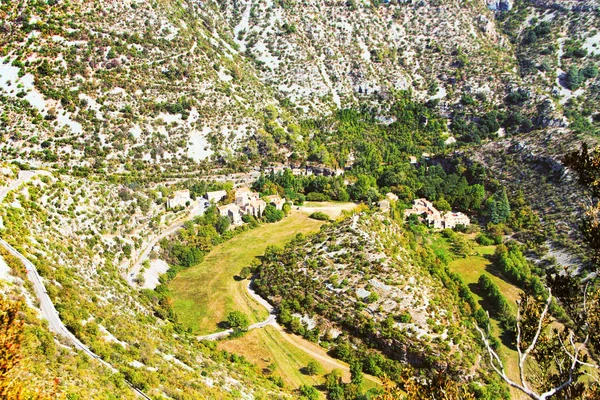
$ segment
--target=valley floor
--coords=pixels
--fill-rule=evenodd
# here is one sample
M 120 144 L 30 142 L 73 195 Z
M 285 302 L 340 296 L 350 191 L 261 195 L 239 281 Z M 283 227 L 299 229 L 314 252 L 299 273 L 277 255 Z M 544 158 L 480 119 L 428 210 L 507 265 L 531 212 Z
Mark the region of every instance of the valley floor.
M 356 206 L 351 203 L 311 203 L 304 207 L 296 208 L 283 220 L 274 224 L 264 224 L 256 228 L 245 232 L 218 246 L 207 255 L 203 262 L 180 273 L 169 285 L 173 300 L 172 306 L 184 328 L 191 328 L 194 333 L 203 335 L 224 330 L 223 323 L 228 313 L 235 310 L 241 311 L 250 317 L 250 322 L 254 323 L 265 320 L 269 314 L 266 309 L 250 296 L 247 290 L 248 281 L 237 276 L 241 269 L 263 253 L 269 245 L 282 246 L 299 233 L 306 234 L 317 231 L 324 222 L 311 219 L 307 216 L 317 210 L 328 213 L 332 218 L 338 217 L 345 210 L 351 210 Z M 301 370 L 313 359 L 323 366 L 323 373 L 327 373 L 334 369 L 341 369 L 345 382 L 350 380 L 349 368 L 347 364 L 330 357 L 323 348 L 298 336 L 289 334 L 277 325 L 269 325 L 262 329 L 254 329 L 240 338 L 221 341 L 218 348 L 244 356 L 264 370 L 273 363 L 276 367 L 274 375 L 282 377 L 286 386 L 295 387 L 302 385 L 320 385 L 323 377 L 304 375 Z M 365 389 L 381 385 L 379 379 L 365 375 Z
M 172 307 L 185 328 L 191 328 L 195 334 L 208 334 L 223 330 L 219 325 L 225 320 L 228 313 L 235 310 L 239 310 L 249 316 L 252 324 L 267 319 L 268 312 L 249 295 L 246 289 L 247 281 L 237 277 L 242 268 L 249 265 L 257 257 L 263 254 L 268 245 L 282 246 L 299 233 L 307 234 L 318 230 L 324 222 L 310 219 L 305 213 L 293 210 L 291 214 L 278 223 L 272 224 L 264 224 L 254 229 L 245 232 L 218 246 L 211 251 L 200 264 L 179 273 L 168 286 L 173 298 Z

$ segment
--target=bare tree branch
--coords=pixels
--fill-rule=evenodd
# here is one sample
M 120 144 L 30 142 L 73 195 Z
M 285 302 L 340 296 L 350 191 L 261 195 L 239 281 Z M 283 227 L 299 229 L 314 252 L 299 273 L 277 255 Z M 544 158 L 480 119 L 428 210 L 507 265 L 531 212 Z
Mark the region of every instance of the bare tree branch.
M 490 362 L 494 370 L 507 384 L 520 390 L 527 395 L 533 399 L 537 400 L 541 400 L 538 394 L 534 392 L 528 388 L 518 384 L 510 379 L 505 373 L 503 364 L 497 354 L 492 348 L 483 331 L 478 325 L 474 325 L 479 332 L 490 357 Z M 494 362 L 494 359 L 498 361 L 500 368 L 497 367 Z
M 536 346 L 541 334 L 544 325 L 544 321 L 548 313 L 552 298 L 552 294 L 550 290 L 548 296 L 538 322 L 536 332 L 531 342 L 524 352 L 521 348 L 521 342 L 522 336 L 521 325 L 521 305 L 517 302 L 519 306 L 517 312 L 517 346 L 521 384 L 516 383 L 506 375 L 503 364 L 498 355 L 492 348 L 484 332 L 479 326 L 475 325 L 487 350 L 493 370 L 509 385 L 521 391 L 534 400 L 545 400 L 564 389 L 573 383 L 573 375 L 578 365 L 583 365 L 594 368 L 598 368 L 598 366 L 587 363 L 579 359 L 580 355 L 588 342 L 589 334 L 581 345 L 577 346 L 574 339 L 574 333 L 570 331 L 569 340 L 572 352 L 568 350 L 562 338 L 558 334 L 558 338 L 565 353 L 571 361 L 568 367 L 568 378 L 559 385 L 541 394 L 537 393 L 529 387 L 525 374 L 525 363 L 530 353 Z M 584 296 L 584 311 L 586 306 Z M 562 371 L 560 364 L 558 368 Z

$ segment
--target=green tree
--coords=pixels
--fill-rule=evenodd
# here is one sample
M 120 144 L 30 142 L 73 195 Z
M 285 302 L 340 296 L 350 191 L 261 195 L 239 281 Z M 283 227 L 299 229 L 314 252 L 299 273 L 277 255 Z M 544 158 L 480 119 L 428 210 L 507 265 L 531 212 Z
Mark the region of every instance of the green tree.
M 244 266 L 240 272 L 239 276 L 243 279 L 249 278 L 248 277 L 252 274 L 251 270 L 249 266 Z
M 331 397 L 339 396 L 340 392 L 343 396 L 343 387 L 342 374 L 339 369 L 335 369 L 330 373 L 325 376 L 325 387 Z
M 510 206 L 506 192 L 507 191 L 503 188 L 496 192 L 486 203 L 490 217 L 491 222 L 495 224 L 503 223 L 509 218 L 510 214 Z
M 303 400 L 318 400 L 319 398 L 319 393 L 317 389 L 315 387 L 307 385 L 302 385 L 298 390 L 300 395 L 300 399 Z
M 362 385 L 364 376 L 362 369 L 362 364 L 359 362 L 355 361 L 350 364 L 351 382 L 353 384 L 359 387 L 359 389 Z
M 583 77 L 582 73 L 578 70 L 577 66 L 573 65 L 565 75 L 565 84 L 568 89 L 572 90 L 576 90 L 580 87 L 583 82 Z
M 283 211 L 281 210 L 277 210 L 274 206 L 270 205 L 268 205 L 265 209 L 263 213 L 263 216 L 267 222 L 271 223 L 279 221 L 283 219 L 285 215 Z
M 249 326 L 249 321 L 246 315 L 239 311 L 231 311 L 227 316 L 227 322 L 228 326 L 236 331 L 247 331 Z
M 319 374 L 322 370 L 322 366 L 316 361 L 311 359 L 305 368 L 305 370 L 306 374 L 312 376 Z
M 449 202 L 446 200 L 442 198 L 434 202 L 434 206 L 440 211 L 449 211 L 451 210 L 451 206 Z
M 229 217 L 225 216 L 221 216 L 217 221 L 217 222 L 215 226 L 216 229 L 221 235 L 225 233 L 229 228 L 231 224 L 231 221 Z

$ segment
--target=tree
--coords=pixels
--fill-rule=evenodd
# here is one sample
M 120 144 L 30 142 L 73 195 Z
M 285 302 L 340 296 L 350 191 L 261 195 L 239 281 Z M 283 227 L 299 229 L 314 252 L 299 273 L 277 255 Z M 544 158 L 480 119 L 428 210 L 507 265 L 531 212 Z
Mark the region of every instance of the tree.
M 375 178 L 369 175 L 358 174 L 357 181 L 349 188 L 350 196 L 355 200 L 371 202 L 376 201 L 379 195 L 377 191 L 377 187 Z
M 518 389 L 531 398 L 537 400 L 545 400 L 560 392 L 567 391 L 572 392 L 565 398 L 577 398 L 583 393 L 584 387 L 578 380 L 583 374 L 580 368 L 584 365 L 596 367 L 588 363 L 584 350 L 588 342 L 589 334 L 580 344 L 576 343 L 575 333 L 566 328 L 561 332 L 555 330 L 553 335 L 547 334 L 546 329 L 551 322 L 548 312 L 553 298 L 550 292 L 544 305 L 532 298 L 526 295 L 521 296 L 517 313 L 516 330 L 516 343 L 520 376 L 519 381 L 514 381 L 507 376 L 503 364 L 483 330 L 476 325 L 489 356 L 489 361 L 492 368 L 503 380 L 511 386 Z
M 229 217 L 225 216 L 221 216 L 217 221 L 217 222 L 215 226 L 216 229 L 221 235 L 225 233 L 229 228 L 231 224 L 231 221 Z
M 284 214 L 284 215 L 288 215 L 291 211 L 291 204 L 287 202 L 282 206 L 282 210 Z
M 545 302 L 541 302 L 533 297 L 522 295 L 518 305 L 516 324 L 516 344 L 519 361 L 519 381 L 513 381 L 506 374 L 502 363 L 482 328 L 476 327 L 487 350 L 491 367 L 505 382 L 521 391 L 531 398 L 540 400 L 552 397 L 597 399 L 600 387 L 595 383 L 587 387 L 580 379 L 583 374 L 582 367 L 586 366 L 593 371 L 598 371 L 597 357 L 600 344 L 600 292 L 596 283 L 592 281 L 583 284 L 567 273 L 548 277 L 549 287 Z M 597 269 L 600 259 L 600 206 L 597 200 L 600 196 L 600 153 L 598 149 L 590 152 L 584 143 L 581 150 L 567 154 L 564 158 L 564 164 L 576 172 L 580 183 L 590 191 L 595 199 L 587 209 L 580 225 L 584 240 L 592 250 L 592 261 Z M 561 304 L 573 321 L 573 329 L 568 328 L 549 330 L 551 322 L 550 311 L 554 292 L 556 301 Z M 592 363 L 588 362 L 588 354 L 594 358 Z M 597 376 L 592 376 L 592 381 L 597 381 Z M 500 255 L 509 254 L 506 250 Z
M 263 215 L 266 221 L 270 223 L 277 222 L 283 219 L 285 215 L 283 211 L 281 210 L 277 210 L 274 206 L 270 205 L 268 205 L 265 209 Z
M 330 373 L 325 376 L 325 387 L 328 393 L 328 397 L 332 399 L 343 399 L 344 389 L 343 390 L 344 385 L 342 379 L 342 375 L 341 370 L 335 369 Z
M 510 214 L 510 205 L 507 196 L 506 191 L 503 187 L 501 190 L 496 192 L 486 203 L 490 215 L 490 219 L 492 223 L 496 224 L 504 222 L 509 218 Z
M 239 311 L 231 311 L 227 316 L 227 325 L 235 331 L 247 331 L 249 326 L 249 322 L 246 315 Z
M 467 385 L 453 381 L 445 371 L 441 371 L 430 378 L 425 379 L 413 371 L 408 370 L 406 376 L 402 378 L 402 385 L 404 390 L 385 377 L 382 378 L 383 386 L 383 393 L 374 397 L 374 400 L 414 400 L 433 399 L 456 400 L 473 400 L 476 398 L 469 391 Z
M 252 272 L 249 266 L 244 266 L 240 272 L 239 276 L 243 279 L 245 279 L 251 276 Z
M 565 84 L 568 89 L 572 90 L 576 90 L 580 87 L 583 82 L 583 77 L 582 73 L 578 70 L 577 66 L 573 65 L 565 75 Z
M 362 370 L 362 366 L 360 362 L 355 361 L 350 364 L 351 382 L 353 384 L 359 387 L 361 387 L 363 382 L 363 378 L 364 376 Z
M 23 339 L 23 333 L 24 323 L 20 318 L 20 304 L 6 300 L 3 295 L 0 295 L 0 398 L 5 399 L 20 399 L 22 394 L 23 389 L 18 378 L 15 374 L 22 359 L 21 346 Z
M 322 366 L 316 361 L 311 359 L 305 368 L 305 370 L 306 374 L 312 376 L 319 374 L 322 370 Z
M 300 395 L 300 399 L 303 400 L 318 400 L 319 398 L 319 393 L 317 389 L 315 387 L 307 385 L 302 385 L 298 390 Z
M 450 211 L 452 208 L 449 202 L 443 198 L 440 199 L 434 202 L 434 206 L 440 211 Z

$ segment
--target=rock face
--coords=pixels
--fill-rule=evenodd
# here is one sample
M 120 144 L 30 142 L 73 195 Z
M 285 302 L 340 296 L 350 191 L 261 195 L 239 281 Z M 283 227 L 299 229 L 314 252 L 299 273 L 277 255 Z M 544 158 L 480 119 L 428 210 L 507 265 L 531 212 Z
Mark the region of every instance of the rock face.
M 513 5 L 511 0 L 487 0 L 487 2 L 488 8 L 494 11 L 507 11 L 511 10 Z

